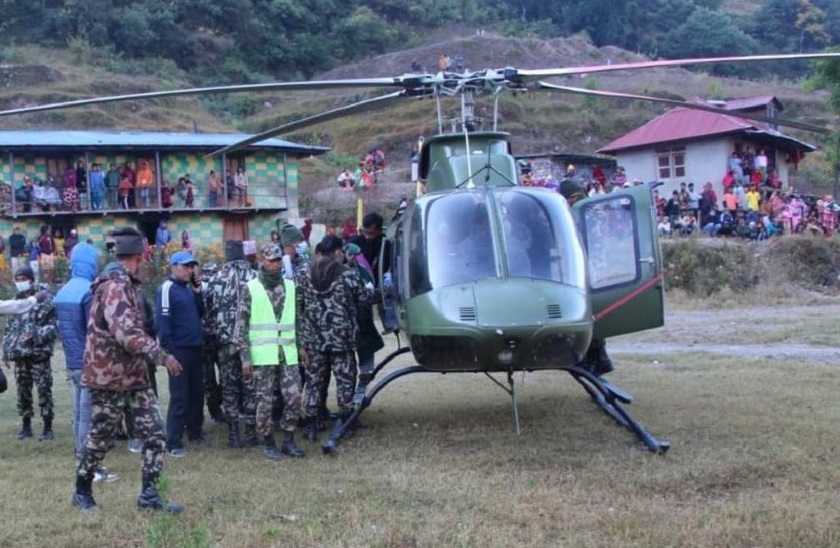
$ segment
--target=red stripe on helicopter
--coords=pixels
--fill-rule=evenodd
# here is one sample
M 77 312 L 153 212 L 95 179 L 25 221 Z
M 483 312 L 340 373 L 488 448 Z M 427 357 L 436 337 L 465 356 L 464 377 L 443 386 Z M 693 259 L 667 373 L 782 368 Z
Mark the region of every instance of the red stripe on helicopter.
M 614 302 L 609 306 L 594 315 L 594 320 L 597 321 L 632 300 L 664 279 L 664 273 L 659 273 L 659 274 L 630 293 Z

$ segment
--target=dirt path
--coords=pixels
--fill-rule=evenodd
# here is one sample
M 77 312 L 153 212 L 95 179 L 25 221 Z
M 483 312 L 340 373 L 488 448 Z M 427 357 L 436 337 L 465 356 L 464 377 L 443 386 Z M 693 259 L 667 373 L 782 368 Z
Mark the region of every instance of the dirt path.
M 840 339 L 837 326 L 840 315 L 840 303 L 833 301 L 825 305 L 760 307 L 688 310 L 680 309 L 666 311 L 666 325 L 659 329 L 610 339 L 609 348 L 611 354 L 662 355 L 689 352 L 705 352 L 724 355 L 786 360 L 795 359 L 824 364 L 840 364 Z

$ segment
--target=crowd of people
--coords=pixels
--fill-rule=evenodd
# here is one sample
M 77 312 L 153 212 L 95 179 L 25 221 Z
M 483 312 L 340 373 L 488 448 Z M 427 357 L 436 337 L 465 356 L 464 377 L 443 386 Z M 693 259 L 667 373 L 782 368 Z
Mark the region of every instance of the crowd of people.
M 359 163 L 355 170 L 351 172 L 349 167 L 345 168 L 338 176 L 336 180 L 338 187 L 345 191 L 352 191 L 356 189 L 366 190 L 375 186 L 378 181 L 378 176 L 388 167 L 383 150 L 378 149 L 371 149 Z
M 73 167 L 68 167 L 60 176 L 48 175 L 45 180 L 27 175 L 23 177 L 22 184 L 14 190 L 14 199 L 24 213 L 32 212 L 148 209 L 158 206 L 163 209 L 176 207 L 176 196 L 180 201 L 181 207 L 188 208 L 195 207 L 199 186 L 188 173 L 179 176 L 174 185 L 165 179 L 161 180 L 159 190 L 155 173 L 147 160 L 141 160 L 137 169 L 133 162 L 126 162 L 122 165 L 111 163 L 106 172 L 99 163 L 90 163 L 89 170 L 85 161 L 81 160 Z M 209 172 L 206 183 L 206 205 L 211 208 L 225 206 L 249 206 L 248 195 L 249 180 L 245 168 L 241 165 L 233 172 L 227 172 L 224 183 L 214 169 Z
M 227 425 L 229 448 L 260 447 L 269 461 L 306 457 L 294 438 L 298 429 L 313 443 L 333 419 L 337 428 L 349 420 L 358 383 L 363 386 L 374 375 L 374 353 L 385 346 L 373 320 L 375 274 L 384 240 L 382 217 L 374 212 L 364 217 L 361 230 L 347 241 L 328 233 L 309 256 L 308 232 L 287 223 L 258 251 L 255 241 L 226 241 L 224 265 L 200 264 L 187 248 L 169 256 L 169 276 L 156 290 L 154 302 L 146 300 L 138 274 L 146 258 L 148 243 L 140 231 L 127 227 L 113 229 L 113 260 L 97 273 L 97 249 L 89 243 L 78 243 L 68 252 L 72 277 L 53 297 L 39 290 L 31 267 L 21 264 L 14 270 L 16 314 L 7 324 L 4 342 L 4 359 L 15 368 L 21 425 L 18 440 L 34 437 L 32 388 L 36 387 L 43 429 L 39 439 L 46 442 L 54 438 L 51 360 L 56 340 L 61 340 L 74 398 L 72 418 L 76 457 L 76 482 L 72 503 L 84 512 L 95 510 L 92 482 L 118 480 L 102 463 L 124 421 L 131 451 L 142 453 L 142 483 L 136 506 L 178 512 L 182 506 L 163 499 L 157 488 L 165 456 L 187 458 L 189 449 L 208 445 L 204 427 L 205 404 L 212 422 Z M 158 402 L 155 370 L 162 367 L 167 370 L 170 397 L 165 421 Z M 327 394 L 331 376 L 336 380 L 337 413 L 327 410 Z M 0 301 L 0 313 L 13 312 Z M 282 442 L 275 441 L 275 431 L 282 432 Z

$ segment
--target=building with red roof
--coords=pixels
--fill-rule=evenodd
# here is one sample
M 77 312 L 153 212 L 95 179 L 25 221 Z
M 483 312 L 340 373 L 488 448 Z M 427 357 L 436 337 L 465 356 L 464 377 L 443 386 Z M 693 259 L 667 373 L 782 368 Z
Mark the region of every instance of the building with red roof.
M 711 112 L 682 107 L 673 108 L 643 125 L 600 148 L 598 153 L 614 156 L 618 164 L 624 167 L 629 178 L 647 181 L 661 181 L 665 185 L 659 190 L 660 195 L 667 196 L 683 182 L 694 182 L 698 190 L 708 181 L 712 182 L 719 198 L 723 195 L 722 180 L 727 171 L 728 161 L 734 151 L 756 153 L 763 149 L 768 159 L 768 169 L 774 169 L 783 182 L 787 183 L 790 173 L 808 152 L 815 151 L 816 147 L 780 132 L 777 126 L 740 117 L 738 112 L 756 114 L 774 118 L 784 109 L 781 103 L 775 96 L 763 96 L 729 101 L 705 102 L 697 98 L 693 102 L 720 107 L 720 112 Z

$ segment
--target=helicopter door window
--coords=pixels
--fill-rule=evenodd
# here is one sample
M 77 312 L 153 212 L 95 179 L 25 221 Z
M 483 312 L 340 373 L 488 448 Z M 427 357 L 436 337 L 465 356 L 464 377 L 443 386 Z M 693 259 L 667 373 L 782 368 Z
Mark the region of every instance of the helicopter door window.
M 583 213 L 584 231 L 589 257 L 589 271 L 591 288 L 598 289 L 633 282 L 639 278 L 637 239 L 633 202 L 630 197 L 618 197 L 611 200 L 598 202 L 584 209 Z

